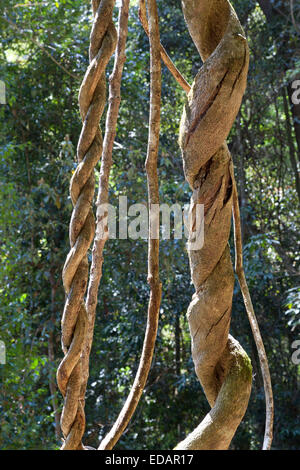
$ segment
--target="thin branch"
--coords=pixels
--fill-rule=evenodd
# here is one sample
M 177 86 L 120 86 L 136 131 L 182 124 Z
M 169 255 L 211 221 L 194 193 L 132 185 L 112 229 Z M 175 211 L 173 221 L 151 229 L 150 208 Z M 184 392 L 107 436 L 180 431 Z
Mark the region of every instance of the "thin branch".
M 40 44 L 37 40 L 31 37 L 27 37 L 27 40 L 28 39 L 42 50 L 54 63 L 66 73 L 73 78 L 79 81 L 79 77 L 74 74 L 65 68 L 65 66 L 59 62 L 46 50 L 44 46 Z M 26 35 L 26 32 L 9 19 L 3 16 L 1 18 L 14 29 L 20 33 L 21 34 Z
M 64 404 L 61 417 L 61 426 L 65 440 L 61 450 L 84 450 L 82 439 L 85 429 L 85 416 L 84 409 L 86 386 L 87 380 L 85 375 L 84 360 L 85 349 L 88 341 L 88 331 L 89 321 L 87 308 L 84 300 L 88 281 L 88 251 L 95 235 L 95 228 L 94 217 L 91 205 L 94 197 L 94 171 L 102 152 L 102 136 L 99 124 L 104 110 L 106 99 L 106 84 L 105 75 L 106 67 L 115 50 L 117 42 L 117 33 L 112 19 L 115 0 L 98 0 L 97 11 L 93 19 L 93 24 L 90 36 L 89 59 L 90 63 L 87 69 L 79 91 L 79 104 L 82 121 L 82 128 L 77 147 L 77 156 L 78 164 L 71 180 L 70 187 L 70 194 L 73 206 L 72 215 L 69 228 L 70 250 L 64 265 L 62 276 L 66 297 L 65 305 L 61 323 L 62 341 L 64 356 L 57 371 L 57 382 L 64 399 Z
M 268 361 L 256 316 L 254 310 L 243 266 L 243 251 L 240 213 L 237 189 L 235 180 L 233 183 L 233 211 L 234 223 L 235 245 L 235 267 L 244 301 L 246 310 L 257 348 L 264 385 L 266 404 L 266 419 L 264 441 L 263 446 L 263 450 L 270 450 L 272 442 L 273 436 L 274 408 L 274 404 L 272 387 Z
M 161 58 L 170 72 L 178 83 L 184 90 L 188 94 L 191 89 L 191 87 L 184 77 L 182 75 L 170 58 L 162 44 L 160 42 L 160 52 Z M 139 9 L 139 17 L 142 25 L 148 37 L 149 37 L 149 29 L 146 9 L 146 5 L 145 0 L 140 0 Z
M 156 339 L 158 326 L 158 321 L 161 298 L 162 287 L 159 279 L 159 237 L 155 238 L 152 236 L 155 229 L 153 227 L 156 223 L 150 215 L 149 222 L 148 263 L 148 282 L 150 286 L 150 296 L 148 310 L 147 326 L 144 340 L 143 349 L 137 373 L 129 395 L 113 427 L 109 433 L 100 444 L 99 450 L 111 450 L 118 440 L 126 428 L 137 406 L 143 392 L 151 366 Z M 159 35 L 158 16 L 156 0 L 148 0 L 150 41 L 151 71 L 151 86 L 149 132 L 146 165 L 148 188 L 148 196 L 150 213 L 151 215 L 151 207 L 159 205 L 159 189 L 157 169 L 160 123 L 161 91 L 161 75 L 160 42 Z

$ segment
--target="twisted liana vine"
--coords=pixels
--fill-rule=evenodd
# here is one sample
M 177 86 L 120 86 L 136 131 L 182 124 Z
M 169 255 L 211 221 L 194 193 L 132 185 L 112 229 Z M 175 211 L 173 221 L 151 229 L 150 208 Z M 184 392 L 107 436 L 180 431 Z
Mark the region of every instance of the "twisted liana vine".
M 106 89 L 105 68 L 115 49 L 117 37 L 116 32 L 112 19 L 114 0 L 93 0 L 92 4 L 94 19 L 90 39 L 90 46 L 89 55 L 90 63 L 79 91 L 79 102 L 81 119 L 83 123 L 77 150 L 78 165 L 71 181 L 70 191 L 73 207 L 69 233 L 71 248 L 66 260 L 63 270 L 63 283 L 66 294 L 66 300 L 62 320 L 62 345 L 64 357 L 57 371 L 57 380 L 59 388 L 64 398 L 64 404 L 61 419 L 61 426 L 64 438 L 62 450 L 76 450 L 83 449 L 82 438 L 85 428 L 84 402 L 85 384 L 82 367 L 82 353 L 86 342 L 88 322 L 88 317 L 84 299 L 88 278 L 88 264 L 87 253 L 94 237 L 95 229 L 94 217 L 91 207 L 94 194 L 94 170 L 102 151 L 102 139 L 99 124 L 104 108 L 106 99 Z
M 234 174 L 232 171 L 233 197 L 233 215 L 235 239 L 235 269 L 239 282 L 244 301 L 245 306 L 257 348 L 261 369 L 264 385 L 266 404 L 266 419 L 265 432 L 263 446 L 263 450 L 270 450 L 273 437 L 274 411 L 274 403 L 271 379 L 267 356 L 265 350 L 259 327 L 254 310 L 243 266 L 243 250 L 241 230 L 241 224 L 238 195 Z M 160 44 L 161 57 L 166 66 L 177 82 L 187 94 L 191 91 L 191 87 L 173 63 L 163 46 Z M 149 33 L 145 0 L 140 0 L 139 5 L 139 17 L 147 36 Z M 218 2 L 214 2 L 212 6 L 215 10 L 215 16 L 217 22 L 219 13 L 217 10 L 219 6 Z M 192 27 L 195 36 L 196 33 L 197 21 L 194 17 L 194 22 L 196 21 Z M 212 34 L 207 40 L 215 41 Z M 219 28 L 216 24 L 215 29 Z M 193 18 L 190 15 L 190 20 Z
M 156 0 L 147 0 L 149 20 L 150 66 L 150 108 L 147 155 L 145 165 L 147 177 L 148 195 L 148 203 L 150 211 L 149 224 L 148 255 L 148 281 L 150 288 L 150 295 L 148 306 L 147 323 L 142 352 L 137 372 L 129 394 L 111 430 L 100 443 L 99 450 L 111 450 L 118 441 L 127 426 L 135 411 L 144 390 L 152 362 L 157 334 L 159 313 L 162 291 L 162 286 L 159 277 L 159 214 L 156 210 L 159 205 L 159 185 L 157 169 L 160 123 L 161 95 L 161 72 L 159 27 Z
M 195 235 L 197 204 L 204 205 L 204 246 L 200 249 L 193 249 L 191 242 L 188 247 L 191 272 L 195 293 L 187 313 L 192 341 L 192 352 L 196 373 L 202 385 L 211 409 L 199 426 L 178 445 L 176 449 L 211 450 L 222 450 L 228 448 L 247 408 L 251 389 L 252 371 L 250 360 L 241 346 L 229 333 L 231 317 L 234 276 L 228 243 L 233 205 L 234 181 L 233 166 L 226 140 L 240 107 L 242 98 L 246 87 L 249 59 L 248 45 L 242 28 L 234 10 L 227 0 L 182 0 L 184 15 L 191 35 L 204 63 L 197 75 L 188 96 L 181 123 L 180 138 L 185 176 L 193 192 L 191 204 L 190 239 Z
M 183 89 L 187 93 L 189 92 L 191 87 L 184 77 L 183 77 L 181 73 L 177 68 L 167 53 L 165 49 L 161 43 L 160 45 L 160 52 L 161 58 L 166 66 L 177 82 Z M 149 28 L 147 16 L 146 0 L 139 0 L 139 18 L 144 30 L 149 38 Z

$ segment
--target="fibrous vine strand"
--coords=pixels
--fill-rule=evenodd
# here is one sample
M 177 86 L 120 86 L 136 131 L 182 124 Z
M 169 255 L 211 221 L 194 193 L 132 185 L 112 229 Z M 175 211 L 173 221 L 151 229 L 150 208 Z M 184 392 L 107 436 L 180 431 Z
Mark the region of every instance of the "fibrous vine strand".
M 266 420 L 265 435 L 263 449 L 270 449 L 273 435 L 274 407 L 271 380 L 267 357 L 265 351 L 258 324 L 254 311 L 243 267 L 243 250 L 241 234 L 239 205 L 234 174 L 232 172 L 232 184 L 235 189 L 233 192 L 233 210 L 235 238 L 236 266 L 236 270 L 247 313 L 257 348 L 259 356 L 264 385 L 266 401 Z M 187 94 L 191 91 L 191 87 L 173 63 L 162 45 L 160 45 L 161 53 L 161 57 L 167 67 L 177 82 Z M 139 17 L 142 24 L 147 35 L 149 34 L 146 10 L 145 0 L 140 0 Z
M 196 2 L 189 0 L 182 0 L 184 14 L 192 38 L 203 60 L 204 64 L 195 78 L 182 118 L 180 133 L 180 143 L 183 159 L 185 176 L 193 192 L 191 207 L 193 212 L 196 204 L 204 204 L 204 247 L 199 250 L 188 249 L 192 278 L 196 291 L 188 310 L 188 318 L 192 340 L 192 353 L 197 375 L 202 385 L 209 403 L 212 409 L 199 426 L 178 445 L 176 449 L 211 450 L 227 449 L 246 410 L 251 390 L 252 370 L 249 358 L 238 342 L 229 333 L 232 305 L 234 278 L 228 243 L 233 205 L 233 167 L 230 153 L 226 144 L 226 139 L 239 109 L 246 86 L 249 58 L 249 52 L 244 32 L 232 7 L 227 0 L 203 0 Z M 192 234 L 195 221 L 193 216 L 189 230 Z
M 116 33 L 112 18 L 115 0 L 92 0 L 94 19 L 90 41 L 90 63 L 81 86 L 79 94 L 79 100 L 80 112 L 83 124 L 77 150 L 78 166 L 71 180 L 70 191 L 72 202 L 74 206 L 70 223 L 70 241 L 71 249 L 66 260 L 63 271 L 63 282 L 66 295 L 66 300 L 62 320 L 62 346 L 65 355 L 57 371 L 57 380 L 59 388 L 64 398 L 64 405 L 61 418 L 61 426 L 64 437 L 63 450 L 78 450 L 83 448 L 82 439 L 85 428 L 84 404 L 85 384 L 82 367 L 82 354 L 86 339 L 88 323 L 88 318 L 84 300 L 88 278 L 88 264 L 87 253 L 93 239 L 95 231 L 94 217 L 91 207 L 94 194 L 94 169 L 100 157 L 102 148 L 102 139 L 99 124 L 105 104 L 106 95 L 105 70 L 107 64 L 114 51 L 116 43 Z
M 157 168 L 160 122 L 161 80 L 161 57 L 188 96 L 181 123 L 180 140 L 186 179 L 192 190 L 190 233 L 192 238 L 198 212 L 195 208 L 199 203 L 204 206 L 205 242 L 203 248 L 194 250 L 189 244 L 189 255 L 192 278 L 196 291 L 188 310 L 188 317 L 192 341 L 192 352 L 196 371 L 212 410 L 194 431 L 175 448 L 184 450 L 227 449 L 246 410 L 251 390 L 252 370 L 249 358 L 238 342 L 229 334 L 234 278 L 228 243 L 233 209 L 235 225 L 236 267 L 247 311 L 259 353 L 266 393 L 267 415 L 264 449 L 269 449 L 272 441 L 273 409 L 272 389 L 267 359 L 243 270 L 238 201 L 232 161 L 226 140 L 240 107 L 246 84 L 249 61 L 249 51 L 243 30 L 229 0 L 182 0 L 183 9 L 190 33 L 204 62 L 191 88 L 169 58 L 160 43 L 156 0 L 147 0 L 149 26 L 147 17 L 145 0 L 140 0 L 140 17 L 150 42 L 151 70 L 151 85 L 149 135 L 146 164 L 150 214 L 149 223 L 148 274 L 150 293 L 146 333 L 139 367 L 130 393 L 112 429 L 100 444 L 99 449 L 112 449 L 129 423 L 143 392 L 151 365 L 156 339 L 162 290 L 159 275 L 159 188 Z M 125 48 L 128 24 L 129 0 L 123 0 L 119 16 L 118 46 L 113 73 L 110 79 L 110 102 L 107 115 L 105 139 L 103 146 L 99 123 L 104 109 L 106 94 L 105 68 L 116 46 L 117 38 L 112 16 L 115 0 L 92 0 L 94 18 L 90 46 L 90 63 L 78 95 L 83 126 L 77 149 L 78 166 L 72 178 L 70 192 L 74 208 L 70 224 L 70 251 L 63 270 L 63 282 L 67 296 L 62 321 L 62 345 L 65 356 L 57 372 L 58 385 L 64 397 L 64 406 L 61 419 L 64 442 L 62 449 L 84 449 L 82 438 L 85 427 L 84 402 L 97 301 L 98 286 L 101 278 L 104 246 L 108 237 L 107 214 L 103 209 L 108 200 L 108 185 L 120 98 L 120 85 L 125 56 Z M 94 218 L 91 207 L 94 194 L 94 168 L 102 152 L 102 158 L 97 205 L 97 233 L 94 243 L 91 274 L 86 304 L 84 300 L 88 278 L 87 252 L 95 234 Z

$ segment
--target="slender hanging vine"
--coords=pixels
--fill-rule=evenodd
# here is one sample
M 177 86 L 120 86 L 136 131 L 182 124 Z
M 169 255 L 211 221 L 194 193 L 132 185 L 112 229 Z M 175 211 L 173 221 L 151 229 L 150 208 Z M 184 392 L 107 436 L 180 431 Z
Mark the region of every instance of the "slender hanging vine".
M 172 61 L 162 44 L 160 44 L 160 52 L 161 58 L 170 72 L 178 83 L 183 89 L 187 93 L 189 92 L 191 87 Z M 146 5 L 146 0 L 139 0 L 139 18 L 142 25 L 147 36 L 149 36 L 149 28 L 147 16 Z
M 64 404 L 61 419 L 61 426 L 64 437 L 63 450 L 74 450 L 84 448 L 81 441 L 85 428 L 84 401 L 85 384 L 82 367 L 82 354 L 87 334 L 88 318 L 84 300 L 88 278 L 88 264 L 87 253 L 94 237 L 95 229 L 94 217 L 91 207 L 94 194 L 94 170 L 102 151 L 102 139 L 99 124 L 105 105 L 106 93 L 105 68 L 116 46 L 116 31 L 111 18 L 115 0 L 92 0 L 94 19 L 90 40 L 90 48 L 89 53 L 90 63 L 82 83 L 79 94 L 79 102 L 81 118 L 83 123 L 77 150 L 78 165 L 71 181 L 70 191 L 73 207 L 69 234 L 71 248 L 66 260 L 63 270 L 63 283 L 66 294 L 66 300 L 62 320 L 62 347 L 65 355 L 57 371 L 57 380 L 59 388 L 64 398 Z

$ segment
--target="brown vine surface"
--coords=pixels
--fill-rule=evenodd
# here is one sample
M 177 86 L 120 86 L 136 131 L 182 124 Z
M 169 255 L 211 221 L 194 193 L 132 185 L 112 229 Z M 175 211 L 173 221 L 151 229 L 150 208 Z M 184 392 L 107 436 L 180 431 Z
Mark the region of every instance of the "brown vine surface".
M 196 373 L 202 385 L 211 409 L 209 413 L 195 430 L 188 435 L 176 448 L 184 450 L 223 450 L 228 448 L 247 408 L 251 389 L 252 371 L 250 360 L 241 346 L 229 333 L 231 318 L 234 276 L 228 243 L 233 205 L 233 166 L 226 140 L 239 110 L 246 85 L 249 60 L 248 45 L 242 28 L 234 10 L 227 0 L 182 0 L 184 15 L 191 35 L 204 63 L 195 79 L 188 97 L 181 123 L 180 140 L 185 176 L 192 190 L 190 237 L 196 224 L 195 217 L 196 204 L 204 204 L 204 244 L 202 249 L 193 250 L 191 243 L 188 248 L 192 279 L 195 287 L 195 293 L 187 313 L 192 341 L 192 352 Z

